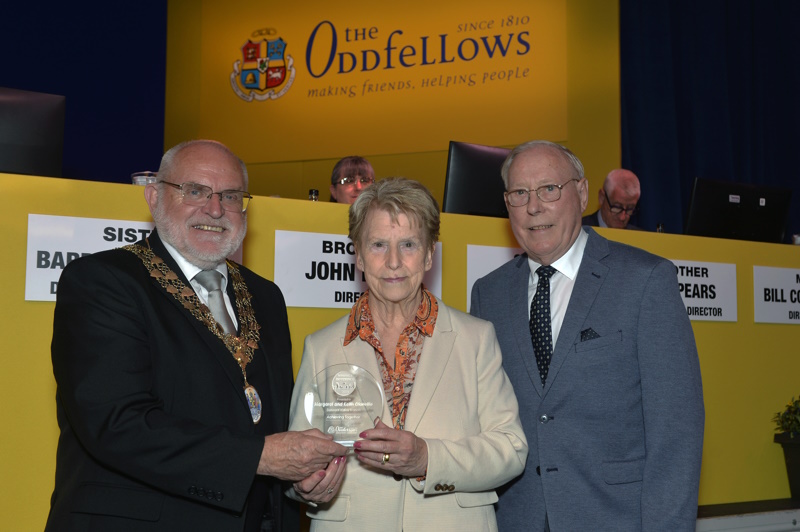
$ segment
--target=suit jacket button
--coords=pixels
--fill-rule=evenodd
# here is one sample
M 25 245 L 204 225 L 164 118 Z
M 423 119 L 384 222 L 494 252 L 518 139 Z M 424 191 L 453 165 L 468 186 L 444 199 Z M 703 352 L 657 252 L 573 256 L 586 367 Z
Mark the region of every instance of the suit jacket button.
M 197 489 L 197 495 L 200 497 L 204 497 L 205 495 L 205 489 L 201 487 Z
M 223 493 L 221 492 L 216 492 L 215 497 L 217 501 L 222 501 L 224 497 Z
M 448 487 L 448 491 L 452 492 L 453 490 L 454 492 L 455 486 L 453 485 L 449 485 Z
M 441 484 L 437 484 L 434 489 L 436 490 L 434 491 L 442 491 L 443 488 Z
M 540 423 L 544 423 L 543 424 L 548 422 L 548 417 L 545 413 L 544 415 L 540 416 Z
M 195 486 L 191 486 L 188 491 L 190 495 L 196 495 L 196 488 Z

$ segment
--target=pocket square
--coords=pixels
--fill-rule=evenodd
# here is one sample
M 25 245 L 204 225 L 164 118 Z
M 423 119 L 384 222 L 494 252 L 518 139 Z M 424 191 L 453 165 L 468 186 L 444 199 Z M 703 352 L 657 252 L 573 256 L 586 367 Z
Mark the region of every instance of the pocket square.
M 598 338 L 601 336 L 592 329 L 593 328 L 589 328 L 582 331 L 581 332 L 580 338 L 581 342 L 582 342 Z

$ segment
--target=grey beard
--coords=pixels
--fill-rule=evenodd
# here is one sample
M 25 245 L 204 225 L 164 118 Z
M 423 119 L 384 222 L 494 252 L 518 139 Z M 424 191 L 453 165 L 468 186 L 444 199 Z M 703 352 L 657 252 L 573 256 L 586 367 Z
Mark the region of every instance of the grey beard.
M 228 240 L 219 252 L 215 253 L 204 252 L 196 249 L 187 243 L 179 241 L 179 223 L 170 220 L 159 204 L 153 213 L 153 217 L 157 231 L 161 238 L 172 246 L 190 263 L 202 269 L 213 269 L 239 248 L 245 236 L 247 228 L 247 220 L 245 216 L 240 234 Z

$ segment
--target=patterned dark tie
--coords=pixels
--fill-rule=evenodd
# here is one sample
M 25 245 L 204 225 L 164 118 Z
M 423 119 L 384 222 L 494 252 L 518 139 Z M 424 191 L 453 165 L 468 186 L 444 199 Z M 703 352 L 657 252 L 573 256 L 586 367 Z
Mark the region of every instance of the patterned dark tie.
M 232 334 L 236 334 L 236 329 L 227 310 L 221 290 L 221 282 L 222 274 L 216 270 L 204 270 L 195 275 L 194 279 L 208 291 L 208 306 L 215 319 L 220 325 L 225 333 Z
M 531 304 L 529 326 L 534 350 L 542 384 L 544 386 L 548 372 L 553 347 L 552 342 L 550 303 L 550 277 L 557 271 L 551 266 L 542 266 L 537 269 L 538 280 L 537 289 Z

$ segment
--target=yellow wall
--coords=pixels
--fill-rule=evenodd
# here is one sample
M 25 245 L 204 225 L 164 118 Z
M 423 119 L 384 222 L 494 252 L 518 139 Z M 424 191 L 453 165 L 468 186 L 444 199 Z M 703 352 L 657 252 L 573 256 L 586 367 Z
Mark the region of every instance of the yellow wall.
M 797 326 L 753 324 L 752 268 L 753 264 L 800 268 L 799 248 L 786 246 L 607 230 L 601 233 L 674 259 L 736 262 L 738 270 L 739 323 L 694 322 L 703 373 L 707 414 L 706 439 L 700 495 L 700 504 L 783 498 L 789 494 L 780 448 L 772 443 L 771 416 L 798 391 L 796 379 L 800 362 L 793 353 L 800 336 Z M 24 301 L 25 256 L 28 213 L 138 220 L 150 219 L 140 189 L 133 186 L 4 175 L 0 173 L 0 184 L 10 200 L 3 225 L 4 274 L 12 281 L 0 309 L 4 346 L 0 372 L 0 421 L 5 431 L 0 447 L 0 527 L 9 530 L 41 530 L 46 519 L 52 487 L 58 431 L 55 420 L 53 380 L 49 356 L 53 303 Z M 591 185 L 589 212 L 596 208 L 596 194 L 606 173 L 620 164 L 618 3 L 592 0 L 567 0 L 567 64 L 568 133 L 566 139 L 549 139 L 564 143 L 583 160 Z M 251 191 L 260 196 L 279 195 L 288 198 L 305 198 L 309 188 L 320 188 L 322 201 L 318 204 L 258 197 L 251 212 L 245 262 L 262 275 L 272 278 L 274 229 L 346 233 L 345 207 L 324 203 L 334 158 L 251 165 Z M 202 13 L 195 0 L 169 0 L 168 5 L 168 57 L 165 138 L 166 147 L 198 135 L 202 86 L 198 81 Z M 465 244 L 514 245 L 505 221 L 444 214 L 442 228 L 445 301 L 458 308 L 466 307 Z M 404 175 L 423 181 L 441 201 L 447 157 L 445 145 L 441 151 L 399 154 L 368 154 L 379 176 Z M 343 310 L 289 309 L 296 363 L 299 359 L 304 336 L 336 319 Z M 502 116 L 485 127 L 503 128 Z
M 585 165 L 591 188 L 589 212 L 595 209 L 598 189 L 609 170 L 620 166 L 619 42 L 618 3 L 592 0 L 567 0 L 567 138 L 550 140 L 561 142 L 575 152 Z M 201 44 L 204 37 L 200 29 L 202 18 L 202 3 L 194 0 L 170 0 L 168 7 L 167 75 L 165 145 L 170 147 L 184 140 L 198 137 L 203 109 L 200 103 L 203 84 L 200 80 Z M 328 201 L 331 170 L 337 159 L 316 159 L 264 164 L 247 161 L 251 177 L 250 191 L 258 195 L 305 199 L 310 188 L 319 188 L 321 201 Z M 443 196 L 448 144 L 444 140 L 441 151 L 397 154 L 363 154 L 371 161 L 378 177 L 402 175 L 422 181 L 440 202 Z M 486 128 L 503 128 L 503 116 L 498 116 L 496 122 L 484 124 Z M 458 124 L 454 124 L 452 140 L 477 141 L 459 136 Z M 358 127 L 358 117 L 354 117 L 350 124 L 342 124 L 342 134 L 347 135 L 347 127 Z M 515 144 L 533 139 L 520 137 Z M 420 128 L 426 127 L 422 116 Z
M 800 326 L 753 323 L 752 266 L 757 265 L 800 268 L 800 247 L 606 229 L 602 234 L 673 259 L 736 263 L 739 323 L 694 322 L 693 326 L 700 355 L 706 406 L 706 434 L 699 503 L 708 504 L 784 498 L 790 495 L 780 447 L 772 443 L 773 426 L 770 418 L 798 391 L 797 378 L 800 368 L 795 346 L 800 342 Z M 150 220 L 141 188 L 136 186 L 0 174 L 0 188 L 13 200 L 8 202 L 3 224 L 4 276 L 8 281 L 0 312 L 4 345 L 0 365 L 0 425 L 5 428 L 0 443 L 0 530 L 42 530 L 46 518 L 53 484 L 58 431 L 55 418 L 55 386 L 50 361 L 53 303 L 23 301 L 28 213 L 144 221 Z M 249 211 L 249 232 L 245 245 L 244 262 L 258 273 L 271 279 L 274 266 L 274 231 L 278 229 L 346 234 L 346 208 L 342 205 L 257 197 Z M 443 243 L 443 299 L 456 308 L 466 308 L 466 244 L 514 246 L 506 220 L 443 214 L 441 236 Z M 304 336 L 342 316 L 345 310 L 291 308 L 289 312 L 295 367 L 299 363 Z

